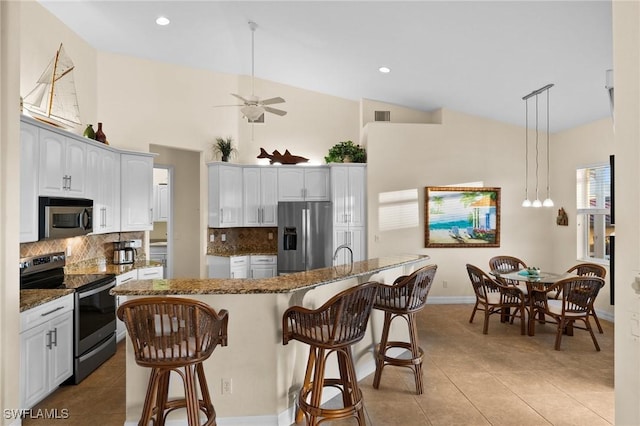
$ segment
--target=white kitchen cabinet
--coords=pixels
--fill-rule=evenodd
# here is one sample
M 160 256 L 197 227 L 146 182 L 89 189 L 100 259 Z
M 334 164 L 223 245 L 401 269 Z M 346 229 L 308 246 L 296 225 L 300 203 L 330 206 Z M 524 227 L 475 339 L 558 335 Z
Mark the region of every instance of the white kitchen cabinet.
M 236 165 L 232 165 L 216 163 L 208 164 L 209 204 L 208 221 L 209 227 L 217 228 L 222 227 L 237 227 L 242 226 L 243 222 L 242 193 L 243 186 L 242 181 L 242 168 Z
M 365 226 L 366 220 L 366 164 L 355 164 L 335 165 L 331 165 L 331 200 L 333 204 L 334 227 L 342 226 L 357 227 Z
M 273 255 L 250 255 L 250 270 L 249 277 L 255 279 L 268 278 L 277 276 L 277 256 Z
M 278 179 L 278 172 L 276 168 L 256 167 L 243 167 L 243 213 L 244 215 L 243 226 L 250 227 L 273 227 L 277 226 Z
M 39 132 L 39 196 L 56 196 L 81 198 L 85 197 L 86 173 L 86 143 L 70 138 L 49 130 L 41 128 Z
M 169 187 L 165 182 L 160 184 L 154 184 L 153 192 L 154 198 L 154 222 L 166 222 L 168 219 L 168 214 L 169 202 L 168 198 L 169 194 Z
M 93 210 L 93 234 L 100 234 L 120 231 L 120 154 L 109 149 L 87 143 L 87 181 L 86 192 L 87 198 L 93 199 L 94 203 Z
M 208 270 L 208 278 L 247 278 L 248 274 L 249 256 L 207 256 Z
M 353 253 L 353 262 L 364 260 L 366 260 L 366 235 L 365 228 L 361 227 L 347 228 L 349 227 L 339 227 L 334 229 L 334 252 L 340 245 L 347 244 Z M 348 264 L 350 261 L 350 255 L 347 249 L 341 249 L 336 260 L 333 263 L 337 265 L 342 264 Z
M 28 123 L 21 122 L 20 135 L 20 146 L 21 150 L 20 165 L 20 243 L 33 242 L 38 240 L 38 174 L 39 152 L 39 128 Z
M 122 274 L 116 275 L 116 286 L 123 284 L 130 281 L 136 280 L 138 277 L 138 273 L 135 269 Z M 116 340 L 119 342 L 126 337 L 126 327 L 123 321 L 122 321 L 116 317 Z M 123 296 L 115 296 L 116 300 L 116 312 L 122 301 L 125 300 Z
M 26 409 L 31 408 L 48 395 L 73 374 L 73 322 L 74 294 L 69 294 L 21 313 L 20 354 L 21 359 L 20 370 L 20 407 Z
M 124 232 L 131 231 L 144 231 L 153 229 L 153 154 L 135 153 L 121 153 L 121 223 L 120 230 Z
M 278 169 L 278 201 L 330 201 L 330 175 L 329 168 L 325 166 L 280 166 Z

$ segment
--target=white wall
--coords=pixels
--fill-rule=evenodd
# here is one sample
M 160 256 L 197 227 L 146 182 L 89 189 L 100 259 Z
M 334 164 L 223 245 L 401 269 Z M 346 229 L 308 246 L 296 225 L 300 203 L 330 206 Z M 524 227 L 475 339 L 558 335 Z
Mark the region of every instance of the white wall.
M 616 283 L 615 301 L 616 305 L 615 352 L 615 383 L 616 415 L 615 424 L 620 425 L 640 425 L 640 351 L 639 338 L 631 334 L 632 323 L 637 326 L 640 313 L 640 301 L 632 286 L 635 278 L 640 272 L 640 222 L 637 215 L 640 210 L 640 123 L 640 39 L 640 3 L 614 0 L 613 5 L 613 19 L 615 108 L 616 202 L 616 257 L 615 261 Z

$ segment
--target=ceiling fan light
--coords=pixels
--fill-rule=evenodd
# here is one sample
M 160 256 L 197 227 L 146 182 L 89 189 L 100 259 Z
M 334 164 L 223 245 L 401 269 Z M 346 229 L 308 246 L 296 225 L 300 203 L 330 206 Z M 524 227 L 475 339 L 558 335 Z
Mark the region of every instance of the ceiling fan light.
M 249 105 L 241 108 L 240 110 L 242 113 L 248 120 L 253 121 L 257 120 L 264 112 L 264 108 L 260 106 L 253 105 Z

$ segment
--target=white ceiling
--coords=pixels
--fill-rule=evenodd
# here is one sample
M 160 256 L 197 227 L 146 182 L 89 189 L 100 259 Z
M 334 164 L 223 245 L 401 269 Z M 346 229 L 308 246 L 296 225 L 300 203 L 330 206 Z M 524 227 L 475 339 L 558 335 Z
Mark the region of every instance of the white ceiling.
M 611 113 L 605 86 L 605 70 L 612 68 L 611 1 L 348 1 L 157 1 L 39 0 L 43 5 L 91 45 L 100 50 L 235 74 L 251 75 L 251 34 L 247 21 L 255 21 L 258 25 L 255 35 L 255 77 L 355 100 L 373 99 L 427 111 L 443 107 L 524 126 L 524 95 L 549 83 L 555 84 L 550 93 L 550 125 L 553 132 L 607 117 Z M 170 26 L 158 27 L 154 21 L 160 14 L 171 18 Z M 383 65 L 391 68 L 391 74 L 380 74 L 377 69 Z

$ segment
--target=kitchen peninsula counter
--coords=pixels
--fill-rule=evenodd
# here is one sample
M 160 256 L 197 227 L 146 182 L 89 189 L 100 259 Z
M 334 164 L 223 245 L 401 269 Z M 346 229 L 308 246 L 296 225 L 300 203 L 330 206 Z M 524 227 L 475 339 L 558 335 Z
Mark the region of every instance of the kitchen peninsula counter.
M 204 363 L 204 370 L 219 424 L 231 424 L 276 426 L 293 424 L 297 395 L 304 380 L 305 368 L 309 352 L 309 346 L 296 341 L 282 345 L 282 314 L 290 306 L 302 306 L 312 309 L 317 308 L 341 291 L 366 282 L 373 281 L 390 284 L 399 276 L 408 274 L 429 263 L 429 257 L 422 255 L 396 255 L 327 268 L 262 279 L 195 279 L 140 280 L 123 283 L 110 291 L 123 299 L 135 299 L 147 296 L 185 296 L 208 304 L 216 310 L 225 309 L 229 312 L 228 335 L 228 346 L 218 347 Z M 127 337 L 126 372 L 126 425 L 138 424 L 146 392 L 149 370 L 136 364 L 131 344 Z M 361 379 L 375 371 L 373 351 L 380 338 L 384 317 L 383 311 L 372 310 L 364 339 L 351 346 L 357 377 Z M 408 340 L 407 328 L 399 325 L 391 328 L 390 340 Z M 176 410 L 170 414 L 167 423 L 186 424 L 185 410 Z M 335 357 L 330 357 L 326 367 L 326 377 L 337 377 L 338 369 Z M 221 394 L 222 379 L 233 382 L 232 393 Z M 183 396 L 181 386 L 170 387 L 170 398 Z M 322 396 L 326 401 L 335 395 L 328 388 Z
M 351 265 L 342 265 L 262 279 L 189 279 L 142 280 L 132 281 L 121 285 L 113 289 L 111 293 L 116 295 L 123 296 L 133 295 L 140 296 L 216 294 L 252 294 L 275 293 L 288 293 L 313 288 L 317 286 L 356 277 L 373 274 L 384 270 L 398 267 L 429 259 L 426 255 L 398 255 L 355 262 Z

